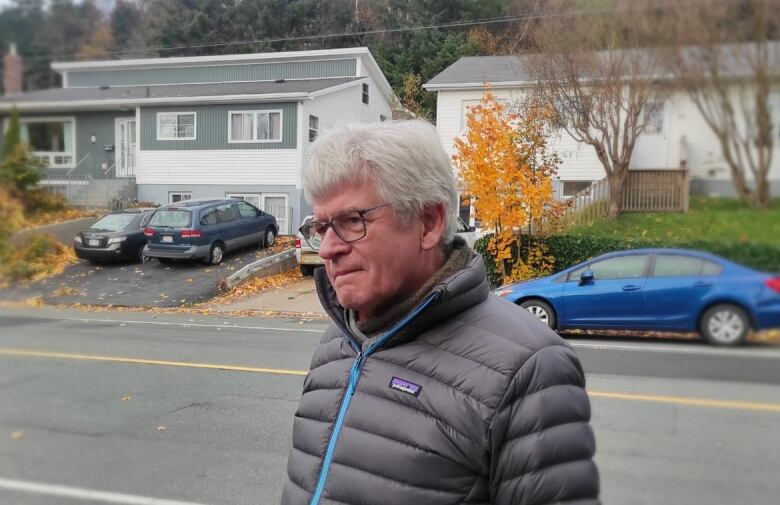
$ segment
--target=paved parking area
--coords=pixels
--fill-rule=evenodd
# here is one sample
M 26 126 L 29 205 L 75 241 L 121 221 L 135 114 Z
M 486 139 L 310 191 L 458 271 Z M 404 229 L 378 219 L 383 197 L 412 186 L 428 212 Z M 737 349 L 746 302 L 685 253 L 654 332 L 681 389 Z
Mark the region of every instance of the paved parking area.
M 145 264 L 129 264 L 125 263 L 94 265 L 84 261 L 67 268 L 62 274 L 40 282 L 16 286 L 0 291 L 0 300 L 11 301 L 41 296 L 46 304 L 74 304 L 140 307 L 173 307 L 186 306 L 209 299 L 218 293 L 221 281 L 247 264 L 290 247 L 291 239 L 281 238 L 271 249 L 248 249 L 229 254 L 221 265 L 215 267 L 196 262 L 178 262 L 167 266 L 153 260 Z

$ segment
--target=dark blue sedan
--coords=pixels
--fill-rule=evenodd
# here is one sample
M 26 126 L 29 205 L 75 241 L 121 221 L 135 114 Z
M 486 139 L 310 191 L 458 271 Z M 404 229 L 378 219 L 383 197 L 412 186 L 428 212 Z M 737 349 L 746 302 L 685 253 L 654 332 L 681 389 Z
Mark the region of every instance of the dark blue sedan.
M 745 341 L 750 331 L 780 327 L 780 276 L 760 272 L 711 254 L 681 249 L 644 249 L 616 252 L 603 255 L 547 277 L 513 284 L 496 289 L 494 293 L 526 309 L 554 330 L 593 329 L 698 332 L 710 343 L 723 346 L 739 345 Z

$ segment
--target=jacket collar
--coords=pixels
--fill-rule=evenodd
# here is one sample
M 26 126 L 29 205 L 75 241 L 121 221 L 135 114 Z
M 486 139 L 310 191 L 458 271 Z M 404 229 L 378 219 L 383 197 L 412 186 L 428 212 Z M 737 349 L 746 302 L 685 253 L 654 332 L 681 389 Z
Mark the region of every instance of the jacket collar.
M 436 299 L 421 311 L 414 319 L 410 320 L 385 343 L 384 347 L 390 347 L 412 340 L 425 330 L 434 326 L 443 320 L 461 312 L 485 300 L 489 294 L 489 286 L 487 281 L 485 267 L 481 256 L 469 250 L 471 256 L 463 267 L 431 286 L 427 293 L 418 293 L 420 299 L 427 300 L 430 293 L 436 293 Z M 346 338 L 355 346 L 357 341 L 348 328 L 344 309 L 339 303 L 334 289 L 328 279 L 324 268 L 317 268 L 315 272 L 315 282 L 318 294 L 323 307 L 333 321 L 341 330 Z M 469 249 L 461 237 L 455 237 L 451 245 L 452 249 Z M 400 321 L 417 309 L 421 303 L 413 306 L 396 319 Z

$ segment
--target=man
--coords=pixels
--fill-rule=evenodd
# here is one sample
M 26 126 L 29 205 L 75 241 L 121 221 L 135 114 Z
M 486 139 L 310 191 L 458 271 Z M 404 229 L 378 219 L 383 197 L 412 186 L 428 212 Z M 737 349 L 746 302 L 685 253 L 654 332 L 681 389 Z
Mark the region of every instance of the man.
M 340 127 L 313 144 L 309 164 L 303 174 L 304 191 L 314 210 L 314 221 L 302 230 L 304 237 L 318 236 L 325 267 L 315 270 L 316 285 L 323 306 L 333 321 L 314 355 L 294 421 L 293 440 L 282 504 L 416 505 L 441 504 L 598 504 L 598 473 L 592 459 L 595 449 L 583 373 L 575 353 L 563 340 L 521 308 L 490 294 L 482 259 L 454 234 L 458 204 L 456 184 L 449 160 L 431 126 L 421 120 Z

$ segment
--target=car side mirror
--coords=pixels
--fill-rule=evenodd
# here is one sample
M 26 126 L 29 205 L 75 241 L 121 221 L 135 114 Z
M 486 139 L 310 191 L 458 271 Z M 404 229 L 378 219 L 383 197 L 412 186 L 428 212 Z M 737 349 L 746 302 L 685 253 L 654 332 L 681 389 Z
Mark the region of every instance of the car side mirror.
M 594 279 L 594 275 L 592 271 L 593 270 L 586 270 L 581 274 L 580 281 L 580 285 L 582 285 L 593 281 Z

